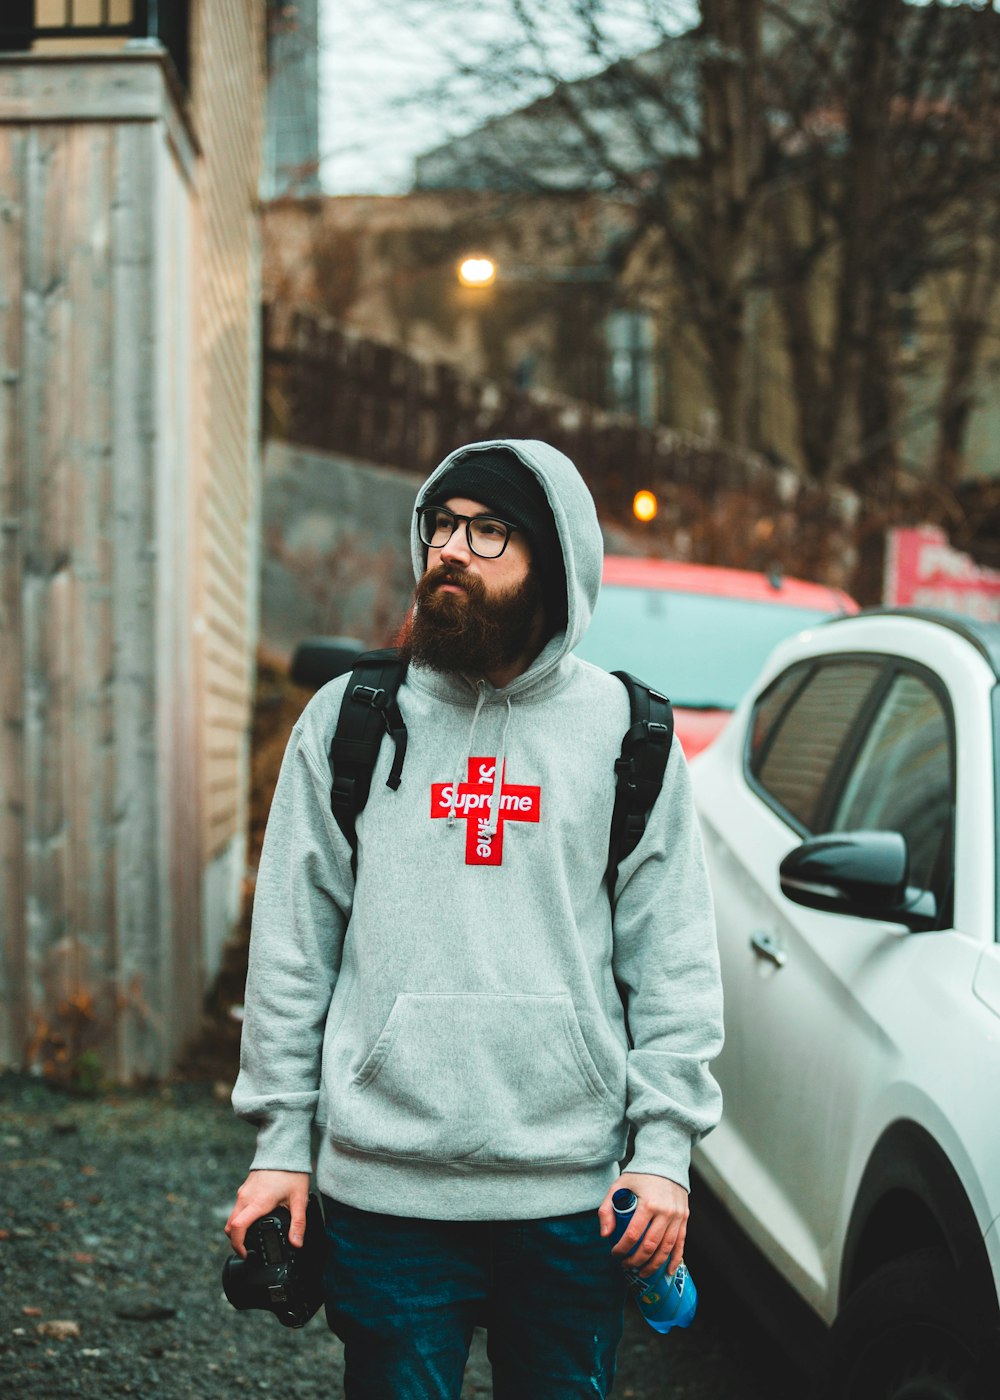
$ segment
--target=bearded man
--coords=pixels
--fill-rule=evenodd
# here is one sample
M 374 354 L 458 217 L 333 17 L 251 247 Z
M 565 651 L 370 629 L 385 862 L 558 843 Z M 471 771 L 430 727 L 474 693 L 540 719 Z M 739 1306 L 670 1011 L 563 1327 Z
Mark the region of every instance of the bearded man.
M 282 1203 L 292 1212 L 291 1242 L 301 1243 L 310 1178 L 312 1122 L 320 1129 L 316 1169 L 330 1246 L 326 1279 L 328 1323 L 344 1342 L 347 1400 L 458 1400 L 474 1325 L 485 1324 L 497 1400 L 582 1400 L 611 1390 L 625 1291 L 622 1258 L 645 1274 L 683 1261 L 691 1145 L 717 1123 L 721 1098 L 708 1066 L 721 1047 L 721 998 L 711 902 L 684 757 L 676 741 L 644 833 L 608 889 L 606 870 L 618 748 L 631 716 L 620 682 L 572 655 L 591 618 L 601 580 L 602 540 L 592 497 L 572 462 L 546 443 L 510 440 L 473 444 L 450 454 L 419 491 L 411 540 L 418 589 L 405 643 L 410 662 L 397 699 L 409 736 L 405 774 L 396 792 L 384 786 L 391 757 L 383 744 L 367 804 L 357 818 L 357 860 L 331 815 L 327 752 L 347 680 L 332 681 L 308 705 L 291 738 L 271 811 L 257 884 L 236 1111 L 258 1125 L 257 1155 L 225 1229 L 238 1253 L 251 1221 Z M 639 1201 L 626 1235 L 612 1250 L 612 1194 L 627 1186 Z M 632 1128 L 632 1157 L 621 1169 Z

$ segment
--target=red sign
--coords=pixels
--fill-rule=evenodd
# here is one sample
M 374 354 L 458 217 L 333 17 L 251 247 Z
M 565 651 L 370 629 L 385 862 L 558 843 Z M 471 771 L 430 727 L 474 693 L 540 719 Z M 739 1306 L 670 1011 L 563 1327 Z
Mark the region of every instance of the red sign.
M 981 621 L 1000 621 L 1000 571 L 980 567 L 967 555 L 951 548 L 945 531 L 933 526 L 889 530 L 884 582 L 884 602 L 890 606 L 909 606 L 948 610 Z
M 457 816 L 466 820 L 466 865 L 500 865 L 502 861 L 503 829 L 506 820 L 538 822 L 540 818 L 540 787 L 502 783 L 495 832 L 489 832 L 489 810 L 492 797 L 496 765 L 495 758 L 479 757 L 468 759 L 468 781 L 458 785 L 457 792 L 452 783 L 433 783 L 431 794 L 431 818 L 447 817 L 454 806 Z

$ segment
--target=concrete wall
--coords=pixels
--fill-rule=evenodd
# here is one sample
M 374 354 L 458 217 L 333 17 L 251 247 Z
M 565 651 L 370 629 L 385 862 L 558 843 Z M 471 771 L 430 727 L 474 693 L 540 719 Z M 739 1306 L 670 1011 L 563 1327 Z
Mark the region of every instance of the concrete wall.
M 317 452 L 272 440 L 265 452 L 263 498 L 263 552 L 261 574 L 261 642 L 281 658 L 289 658 L 299 640 L 312 635 L 349 635 L 373 646 L 387 644 L 402 620 L 412 595 L 413 578 L 409 560 L 409 528 L 420 477 L 336 455 Z

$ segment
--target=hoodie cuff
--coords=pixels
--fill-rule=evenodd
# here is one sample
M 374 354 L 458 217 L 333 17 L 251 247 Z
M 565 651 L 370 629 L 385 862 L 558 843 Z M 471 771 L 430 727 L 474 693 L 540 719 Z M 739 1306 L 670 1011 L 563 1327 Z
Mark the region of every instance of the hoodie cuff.
M 690 1137 L 668 1127 L 650 1124 L 639 1130 L 636 1135 L 634 1153 L 623 1170 L 628 1172 L 666 1177 L 690 1192 L 690 1163 L 692 1144 Z
M 311 1137 L 312 1113 L 290 1111 L 265 1121 L 258 1128 L 256 1149 L 250 1170 L 277 1170 L 310 1174 L 312 1169 Z

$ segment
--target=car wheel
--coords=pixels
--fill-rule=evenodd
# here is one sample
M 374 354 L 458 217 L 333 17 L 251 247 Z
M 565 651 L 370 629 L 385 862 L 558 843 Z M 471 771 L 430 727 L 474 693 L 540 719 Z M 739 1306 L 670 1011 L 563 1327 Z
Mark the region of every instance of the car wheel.
M 825 1400 L 980 1400 L 984 1396 L 980 1337 L 976 1308 L 964 1291 L 949 1256 L 942 1250 L 925 1250 L 889 1263 L 863 1282 L 847 1301 L 831 1331 L 830 1362 Z

